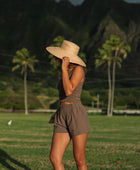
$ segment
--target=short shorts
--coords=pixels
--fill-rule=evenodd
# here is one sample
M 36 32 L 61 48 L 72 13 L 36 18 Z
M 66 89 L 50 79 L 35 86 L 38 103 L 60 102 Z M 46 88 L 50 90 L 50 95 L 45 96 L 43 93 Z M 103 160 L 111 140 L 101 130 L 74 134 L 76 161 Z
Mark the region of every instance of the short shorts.
M 57 111 L 55 115 L 54 126 L 54 133 L 68 133 L 71 135 L 69 136 L 74 136 L 86 133 L 90 131 L 91 130 L 89 121 L 88 116 L 88 115 L 85 108 L 81 103 L 82 102 L 75 102 L 71 104 L 66 104 L 60 105 L 60 106 Z

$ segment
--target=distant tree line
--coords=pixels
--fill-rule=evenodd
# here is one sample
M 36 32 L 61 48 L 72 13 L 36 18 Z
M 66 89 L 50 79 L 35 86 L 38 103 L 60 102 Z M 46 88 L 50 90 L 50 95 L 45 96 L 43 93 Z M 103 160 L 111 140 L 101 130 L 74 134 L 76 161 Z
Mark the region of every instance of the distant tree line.
M 96 58 L 95 65 L 96 63 L 96 68 L 102 65 L 107 65 L 108 79 L 108 88 L 109 86 L 108 93 L 108 100 L 107 115 L 112 117 L 114 105 L 114 101 L 115 81 L 115 76 L 116 64 L 120 69 L 122 65 L 122 61 L 127 58 L 127 53 L 131 51 L 131 49 L 129 45 L 124 44 L 124 43 L 121 39 L 121 38 L 115 35 L 111 35 L 109 39 L 105 41 L 101 48 L 98 49 L 98 53 L 96 54 Z M 26 48 L 22 48 L 22 49 L 17 51 L 15 57 L 14 55 L 12 63 L 16 64 L 12 69 L 12 71 L 14 71 L 20 68 L 21 68 L 21 74 L 24 74 L 24 98 L 25 110 L 25 114 L 28 114 L 28 106 L 27 93 L 28 95 L 27 86 L 27 68 L 29 67 L 33 73 L 35 71 L 34 66 L 34 64 L 38 62 L 38 61 L 35 56 L 31 56 L 29 52 Z M 54 59 L 53 55 L 49 54 L 50 63 L 52 66 L 50 72 L 59 76 L 61 71 L 60 64 L 56 64 L 55 57 Z M 65 37 L 59 36 L 57 36 L 59 37 L 54 38 L 52 43 L 51 46 L 60 46 Z M 84 53 L 80 53 L 79 55 L 86 63 L 85 55 Z M 97 100 L 97 98 L 94 97 L 94 100 Z M 112 67 L 112 72 L 111 70 Z

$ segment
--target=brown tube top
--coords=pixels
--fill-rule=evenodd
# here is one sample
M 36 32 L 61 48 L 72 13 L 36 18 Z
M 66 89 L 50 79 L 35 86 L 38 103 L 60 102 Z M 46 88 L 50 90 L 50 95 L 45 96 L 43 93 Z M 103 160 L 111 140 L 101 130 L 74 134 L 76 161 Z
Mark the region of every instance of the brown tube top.
M 82 82 L 80 83 L 79 84 L 77 88 L 75 90 L 70 96 L 66 96 L 65 93 L 63 86 L 63 83 L 62 78 L 59 82 L 58 88 L 59 92 L 59 98 L 60 102 L 69 102 L 80 101 L 81 91 L 82 91 L 83 83 Z

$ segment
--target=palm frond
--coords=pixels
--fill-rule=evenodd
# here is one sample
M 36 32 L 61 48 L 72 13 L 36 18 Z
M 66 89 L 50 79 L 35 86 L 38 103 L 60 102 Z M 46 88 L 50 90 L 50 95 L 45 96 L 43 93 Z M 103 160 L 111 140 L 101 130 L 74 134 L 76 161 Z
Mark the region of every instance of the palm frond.
M 123 59 L 122 61 L 122 58 L 118 56 L 116 59 L 116 61 L 122 63 Z
M 20 68 L 20 65 L 18 64 L 12 68 L 12 72 Z
M 13 71 L 19 68 L 20 66 L 21 68 L 21 74 L 23 74 L 26 70 L 26 66 L 28 66 L 33 72 L 34 70 L 34 63 L 37 63 L 38 61 L 36 58 L 36 56 L 30 56 L 30 55 L 29 51 L 25 48 L 21 48 L 23 49 L 17 51 L 15 56 L 14 57 L 12 61 L 13 63 L 17 63 L 19 64 L 12 68 Z
M 19 58 L 16 56 L 15 55 L 12 61 L 14 63 L 21 63 L 22 62 L 21 58 Z
M 21 70 L 21 74 L 25 73 L 26 70 L 25 65 L 23 65 Z
M 118 67 L 121 68 L 122 66 L 120 62 L 117 62 Z
M 32 64 L 28 64 L 28 67 L 32 70 L 30 71 L 35 72 L 34 66 Z
M 104 60 L 96 59 L 95 62 L 95 66 L 96 68 L 106 63 L 106 61 Z
M 58 36 L 54 38 L 53 41 L 54 43 L 50 45 L 53 46 L 58 46 L 59 47 L 62 43 L 64 39 L 64 37 L 62 36 Z
M 128 45 L 126 45 L 125 48 L 128 52 L 131 52 L 131 47 Z
M 97 58 L 95 62 L 96 67 L 98 67 L 103 64 L 107 63 L 109 61 L 110 63 L 115 62 L 116 62 L 119 67 L 121 68 L 121 64 L 124 58 L 125 60 L 127 56 L 127 53 L 131 51 L 131 47 L 129 45 L 125 45 L 123 41 L 122 42 L 121 38 L 115 35 L 111 35 L 109 39 L 107 40 L 106 41 L 102 46 L 103 47 L 98 49 L 98 54 L 95 55 L 95 58 Z

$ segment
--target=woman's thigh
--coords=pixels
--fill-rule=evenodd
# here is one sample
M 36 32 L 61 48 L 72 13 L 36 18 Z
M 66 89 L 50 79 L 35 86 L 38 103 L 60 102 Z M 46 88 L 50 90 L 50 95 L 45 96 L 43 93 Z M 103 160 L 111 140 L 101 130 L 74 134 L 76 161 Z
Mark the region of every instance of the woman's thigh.
M 59 161 L 61 161 L 63 157 L 63 155 L 66 149 L 69 144 L 71 139 L 70 140 L 70 136 L 69 133 L 54 133 L 53 136 L 52 142 L 50 155 L 55 158 Z
M 73 145 L 73 150 L 74 156 L 77 161 L 80 160 L 84 160 L 85 162 L 85 153 L 86 145 L 88 134 L 89 133 L 85 133 L 80 135 L 74 136 L 72 137 Z

